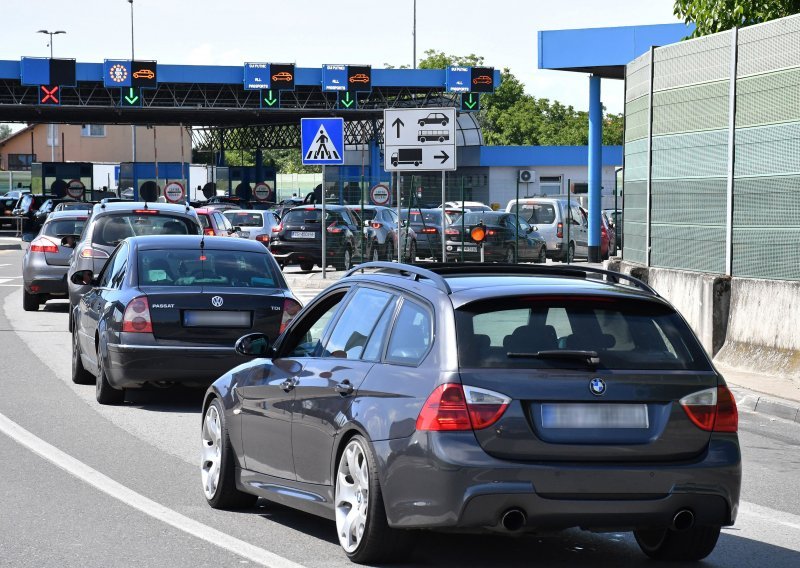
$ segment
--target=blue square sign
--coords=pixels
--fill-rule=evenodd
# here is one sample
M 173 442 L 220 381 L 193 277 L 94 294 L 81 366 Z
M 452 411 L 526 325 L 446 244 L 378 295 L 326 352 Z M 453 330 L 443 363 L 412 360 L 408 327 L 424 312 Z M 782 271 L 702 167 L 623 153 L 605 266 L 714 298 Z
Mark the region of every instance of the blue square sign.
M 132 87 L 132 79 L 131 62 L 128 60 L 104 60 L 104 71 L 103 75 L 105 87 Z
M 448 67 L 446 70 L 446 88 L 447 92 L 469 92 L 471 88 L 472 75 L 470 67 Z
M 327 92 L 336 91 L 344 91 L 348 90 L 348 65 L 323 65 L 322 70 L 322 90 Z
M 339 165 L 343 164 L 344 139 L 342 118 L 301 118 L 301 133 L 302 161 L 304 165 Z
M 269 89 L 271 85 L 270 78 L 270 63 L 244 63 L 244 90 L 256 90 Z

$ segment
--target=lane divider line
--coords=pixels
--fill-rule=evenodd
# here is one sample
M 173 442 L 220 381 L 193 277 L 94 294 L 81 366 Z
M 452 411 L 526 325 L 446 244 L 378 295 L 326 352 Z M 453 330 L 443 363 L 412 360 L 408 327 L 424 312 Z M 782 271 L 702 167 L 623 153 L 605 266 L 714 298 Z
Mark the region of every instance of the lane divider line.
M 303 568 L 303 566 L 267 550 L 257 547 L 190 518 L 150 499 L 128 488 L 36 436 L 0 412 L 0 432 L 66 472 L 83 481 L 115 499 L 175 528 L 267 568 Z M 198 488 L 200 482 L 198 473 Z
M 800 531 L 800 516 L 790 513 L 766 507 L 745 501 L 740 502 L 739 516 L 753 516 L 765 521 L 778 524 L 788 528 Z

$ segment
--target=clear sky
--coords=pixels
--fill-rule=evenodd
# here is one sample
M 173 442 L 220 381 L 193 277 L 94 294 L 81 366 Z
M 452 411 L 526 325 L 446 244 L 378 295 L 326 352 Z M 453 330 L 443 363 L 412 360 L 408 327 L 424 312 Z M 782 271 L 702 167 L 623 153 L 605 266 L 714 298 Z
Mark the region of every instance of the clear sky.
M 374 67 L 412 63 L 412 0 L 134 0 L 136 59 L 154 59 L 162 63 L 241 65 L 244 61 L 295 62 L 298 66 L 313 67 L 326 63 L 370 64 Z M 459 55 L 474 53 L 485 57 L 486 64 L 498 68 L 509 67 L 533 96 L 558 100 L 586 111 L 588 104 L 588 79 L 582 74 L 537 70 L 536 32 L 541 30 L 676 22 L 672 0 L 417 0 L 417 55 L 419 59 L 428 48 Z M 40 29 L 68 31 L 54 38 L 55 56 L 94 62 L 130 56 L 130 5 L 127 0 L 0 0 L 0 59 L 16 60 L 23 56 L 49 56 L 48 37 L 34 32 Z M 603 81 L 603 100 L 610 112 L 622 112 L 622 81 Z

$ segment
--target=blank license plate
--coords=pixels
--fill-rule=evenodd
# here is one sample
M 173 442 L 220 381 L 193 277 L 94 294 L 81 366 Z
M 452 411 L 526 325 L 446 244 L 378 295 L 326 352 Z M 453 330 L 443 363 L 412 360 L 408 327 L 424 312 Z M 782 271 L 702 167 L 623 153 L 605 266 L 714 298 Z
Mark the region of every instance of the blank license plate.
M 293 231 L 292 234 L 292 238 L 301 239 L 314 239 L 315 237 L 315 233 L 311 232 Z
M 234 327 L 249 328 L 251 325 L 251 312 L 247 311 L 226 311 L 188 310 L 184 312 L 184 325 L 188 327 Z
M 241 238 L 249 238 L 250 233 L 248 232 L 250 231 L 239 231 L 239 234 Z
M 601 428 L 616 428 L 645 429 L 649 427 L 647 404 L 612 404 L 602 403 L 592 404 L 570 403 L 560 403 L 558 404 L 542 404 L 542 424 L 544 428 L 574 428 L 578 429 Z
M 477 252 L 477 246 L 464 246 L 463 249 L 464 252 Z M 457 250 L 461 250 L 458 246 L 457 249 Z

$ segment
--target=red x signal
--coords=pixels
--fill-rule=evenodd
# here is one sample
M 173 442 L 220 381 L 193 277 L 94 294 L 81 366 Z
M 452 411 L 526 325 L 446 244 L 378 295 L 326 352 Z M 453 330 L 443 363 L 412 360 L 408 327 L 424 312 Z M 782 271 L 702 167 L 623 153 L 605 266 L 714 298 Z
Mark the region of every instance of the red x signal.
M 48 86 L 42 85 L 40 86 L 42 93 L 40 103 L 43 104 L 50 104 L 57 105 L 59 104 L 59 100 L 58 96 L 59 86 Z

